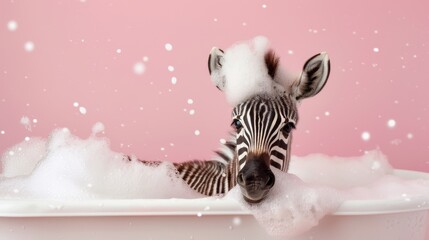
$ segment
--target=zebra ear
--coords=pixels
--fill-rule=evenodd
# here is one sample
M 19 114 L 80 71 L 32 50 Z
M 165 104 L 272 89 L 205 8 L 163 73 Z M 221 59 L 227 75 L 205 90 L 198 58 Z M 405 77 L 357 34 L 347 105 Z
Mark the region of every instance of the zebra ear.
M 329 58 L 327 53 L 323 52 L 312 57 L 304 64 L 303 71 L 301 75 L 298 80 L 294 82 L 293 87 L 294 96 L 298 100 L 305 98 L 311 97 L 315 95 L 320 92 L 325 85 L 329 76 L 330 70 L 330 63 Z
M 225 77 L 222 73 L 222 68 L 224 51 L 218 48 L 214 47 L 213 47 L 210 53 L 208 60 L 208 66 L 210 75 L 213 83 L 219 90 L 223 91 L 223 90 L 225 86 Z

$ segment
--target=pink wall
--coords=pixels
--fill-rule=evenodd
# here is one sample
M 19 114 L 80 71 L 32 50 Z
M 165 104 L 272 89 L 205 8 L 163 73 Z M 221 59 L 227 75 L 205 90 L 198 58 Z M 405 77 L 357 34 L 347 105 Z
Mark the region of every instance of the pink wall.
M 303 102 L 300 109 L 301 120 L 294 135 L 293 154 L 302 155 L 317 152 L 343 156 L 360 155 L 363 151 L 379 148 L 387 155 L 395 167 L 429 171 L 429 102 L 426 90 L 429 86 L 429 5 L 427 1 L 276 1 L 272 0 L 254 1 L 164 1 L 79 0 L 73 1 L 11 1 L 0 2 L 0 152 L 29 136 L 47 136 L 53 128 L 66 126 L 79 136 L 87 137 L 94 122 L 101 121 L 106 125 L 106 137 L 110 139 L 113 149 L 148 159 L 167 159 L 177 161 L 210 157 L 221 139 L 227 136 L 230 122 L 230 109 L 223 95 L 210 82 L 207 67 L 207 55 L 212 46 L 227 47 L 236 41 L 264 35 L 270 38 L 284 65 L 298 72 L 307 58 L 321 51 L 327 51 L 331 58 L 331 76 L 324 90 L 316 97 Z M 132 67 L 138 62 L 142 62 L 145 68 L 142 75 L 135 74 Z M 27 130 L 19 121 L 25 115 L 31 122 L 31 131 Z M 35 44 L 32 51 L 25 51 L 25 44 L 29 41 Z M 364 131 L 370 132 L 370 140 L 364 141 L 361 136 Z M 87 114 L 80 113 L 74 102 L 86 108 Z M 388 127 L 387 123 L 392 118 L 395 122 L 395 127 Z M 166 50 L 165 43 L 173 45 L 171 52 Z M 11 20 L 17 23 L 16 29 L 8 25 Z M 171 77 L 177 77 L 177 84 L 172 84 Z M 174 66 L 174 71 L 167 70 L 169 65 Z M 201 135 L 195 136 L 194 131 L 199 130 Z M 192 99 L 194 104 L 188 104 L 188 99 Z

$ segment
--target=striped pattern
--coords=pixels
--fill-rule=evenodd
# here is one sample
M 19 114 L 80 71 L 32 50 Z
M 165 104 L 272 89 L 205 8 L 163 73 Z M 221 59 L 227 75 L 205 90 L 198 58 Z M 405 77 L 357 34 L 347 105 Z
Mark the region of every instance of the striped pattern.
M 177 169 L 178 174 L 191 188 L 203 194 L 210 196 L 222 194 L 226 193 L 237 184 L 237 176 L 240 169 L 244 166 L 247 154 L 250 152 L 269 153 L 271 160 L 271 166 L 286 171 L 289 165 L 290 153 L 290 146 L 291 134 L 281 131 L 287 122 L 297 123 L 297 117 L 295 104 L 285 96 L 278 96 L 274 98 L 270 98 L 262 96 L 257 96 L 233 108 L 233 118 L 240 120 L 243 126 L 241 130 L 235 133 L 231 141 L 227 141 L 222 149 L 216 151 L 217 159 L 208 161 L 193 161 L 174 164 Z

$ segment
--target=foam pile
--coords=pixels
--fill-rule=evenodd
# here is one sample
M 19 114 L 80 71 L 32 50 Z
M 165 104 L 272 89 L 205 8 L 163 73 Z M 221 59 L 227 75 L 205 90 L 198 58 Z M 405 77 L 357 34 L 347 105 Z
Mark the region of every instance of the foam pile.
M 129 161 L 125 155 L 111 150 L 107 139 L 98 136 L 105 128 L 100 122 L 92 128 L 92 134 L 86 139 L 81 139 L 75 136 L 66 128 L 54 130 L 48 139 L 32 138 L 16 145 L 6 151 L 1 159 L 2 169 L 0 177 L 0 199 L 45 199 L 70 200 L 134 198 L 138 199 L 199 198 L 203 196 L 193 191 L 176 175 L 174 166 L 168 162 L 150 166 L 143 164 L 136 159 Z M 271 235 L 280 236 L 300 234 L 316 225 L 326 215 L 336 210 L 344 200 L 373 199 L 398 199 L 404 201 L 409 201 L 414 198 L 420 198 L 429 203 L 429 179 L 402 179 L 391 174 L 393 170 L 384 155 L 378 151 L 372 151 L 360 157 L 349 158 L 331 157 L 320 154 L 315 154 L 304 157 L 291 157 L 290 174 L 273 169 L 276 179 L 276 183 L 268 196 L 261 203 L 250 205 L 245 202 L 237 186 L 224 197 L 238 202 L 244 207 L 250 210 Z
M 251 40 L 246 42 L 236 44 L 227 49 L 224 54 L 222 61 L 222 67 L 219 72 L 213 72 L 212 79 L 225 78 L 225 85 L 223 90 L 229 103 L 234 106 L 253 96 L 260 95 L 275 96 L 279 94 L 283 94 L 294 78 L 279 66 L 275 78 L 275 82 L 269 75 L 264 56 L 270 49 L 270 44 L 267 38 L 262 36 L 258 36 Z
M 110 150 L 108 140 L 95 135 L 103 129 L 103 125 L 99 123 L 94 126 L 92 135 L 86 139 L 81 139 L 71 134 L 67 128 L 54 130 L 48 140 L 39 139 L 18 144 L 7 151 L 3 156 L 2 161 L 3 169 L 0 181 L 0 197 L 4 199 L 86 199 L 117 198 L 194 198 L 202 196 L 193 191 L 180 179 L 176 176 L 174 167 L 169 161 L 156 166 L 145 165 L 136 160 L 130 161 L 122 154 Z M 9 154 L 12 150 L 13 155 Z

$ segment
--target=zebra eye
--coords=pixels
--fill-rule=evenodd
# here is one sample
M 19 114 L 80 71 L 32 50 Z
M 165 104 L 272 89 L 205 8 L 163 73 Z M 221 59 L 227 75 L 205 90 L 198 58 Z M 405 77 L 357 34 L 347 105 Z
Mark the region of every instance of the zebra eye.
M 295 124 L 293 122 L 289 122 L 285 124 L 285 125 L 282 129 L 283 132 L 289 134 L 294 128 L 295 130 Z
M 238 131 L 243 127 L 242 123 L 237 119 L 234 119 L 231 125 Z

